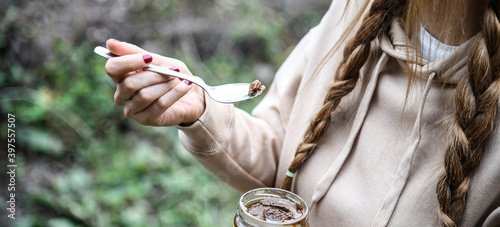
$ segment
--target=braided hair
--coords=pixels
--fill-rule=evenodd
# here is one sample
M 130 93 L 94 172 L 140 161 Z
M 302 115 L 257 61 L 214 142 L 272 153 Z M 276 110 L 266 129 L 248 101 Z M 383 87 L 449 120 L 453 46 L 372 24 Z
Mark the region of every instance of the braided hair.
M 331 115 L 338 106 L 342 98 L 351 92 L 355 87 L 360 76 L 359 71 L 368 59 L 372 42 L 379 34 L 387 32 L 390 22 L 401 13 L 406 1 L 392 0 L 375 0 L 372 4 L 368 14 L 364 18 L 360 28 L 344 49 L 343 58 L 337 73 L 339 76 L 339 80 L 330 87 L 324 101 L 323 106 L 310 123 L 304 135 L 303 141 L 299 144 L 294 157 L 288 169 L 289 172 L 293 174 L 298 171 L 306 159 L 314 150 L 314 149 L 325 134 L 331 122 Z M 287 190 L 291 190 L 293 178 L 287 174 L 278 187 Z
M 464 212 L 467 193 L 470 183 L 472 174 L 479 164 L 485 148 L 485 142 L 493 131 L 498 110 L 500 94 L 500 26 L 498 10 L 491 2 L 484 16 L 483 25 L 483 37 L 476 40 L 468 57 L 468 74 L 457 86 L 455 98 L 455 113 L 451 116 L 453 120 L 451 124 L 451 139 L 446 149 L 444 161 L 445 172 L 439 178 L 436 190 L 439 206 L 438 213 L 443 226 L 457 226 Z

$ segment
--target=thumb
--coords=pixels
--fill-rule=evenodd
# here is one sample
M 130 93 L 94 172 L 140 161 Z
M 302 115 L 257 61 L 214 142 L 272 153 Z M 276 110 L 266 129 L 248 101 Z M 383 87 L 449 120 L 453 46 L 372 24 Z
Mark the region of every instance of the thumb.
M 136 45 L 124 42 L 114 39 L 109 39 L 106 41 L 106 45 L 110 52 L 112 52 L 112 53 L 120 56 L 134 54 L 140 53 L 144 53 L 148 52 L 144 50 Z

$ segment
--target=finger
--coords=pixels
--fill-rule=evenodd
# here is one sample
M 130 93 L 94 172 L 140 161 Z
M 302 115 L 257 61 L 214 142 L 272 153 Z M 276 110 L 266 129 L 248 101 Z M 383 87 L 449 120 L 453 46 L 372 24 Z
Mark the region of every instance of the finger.
M 162 96 L 167 93 L 181 81 L 179 80 L 174 80 L 167 83 L 162 83 L 147 87 L 138 91 L 130 100 L 126 101 L 124 107 L 125 115 L 128 117 L 132 115 L 142 111 Z
M 132 117 L 141 124 L 146 125 L 155 125 L 170 126 L 178 124 L 183 121 L 182 117 L 174 113 L 166 114 L 167 109 L 189 92 L 192 86 L 188 81 L 184 81 L 179 83 L 167 93 L 166 93 L 159 98 L 153 103 L 144 110 L 133 115 Z
M 133 71 L 139 70 L 149 65 L 152 61 L 152 56 L 148 54 L 134 54 L 130 55 L 126 55 L 109 59 L 106 63 L 105 68 L 106 73 L 110 76 L 115 83 L 120 83 L 124 79 L 126 74 Z
M 119 105 L 123 105 L 125 101 L 130 99 L 139 91 L 147 87 L 162 83 L 168 82 L 176 78 L 167 76 L 147 71 L 145 71 L 140 73 L 134 74 L 128 77 L 118 84 L 117 89 L 115 95 L 115 102 Z
M 135 93 L 140 90 L 149 86 L 166 82 L 173 80 L 175 77 L 164 75 L 148 71 L 142 71 L 144 72 L 137 73 L 129 76 L 125 78 L 122 82 L 118 84 L 114 97 L 115 102 L 122 107 L 126 101 L 132 98 Z M 179 72 L 179 69 L 174 66 L 173 67 L 169 67 L 169 69 Z
M 150 63 L 157 65 L 179 65 L 179 62 L 183 63 L 180 61 L 176 59 L 166 57 L 153 53 L 147 51 L 133 44 L 128 43 L 119 41 L 114 39 L 111 39 L 107 40 L 106 45 L 109 51 L 118 56 L 121 56 L 137 54 L 147 54 L 152 56 L 154 60 Z
M 133 44 L 128 43 L 119 41 L 115 39 L 107 39 L 106 44 L 107 48 L 113 53 L 120 56 L 141 53 L 148 53 L 145 50 Z

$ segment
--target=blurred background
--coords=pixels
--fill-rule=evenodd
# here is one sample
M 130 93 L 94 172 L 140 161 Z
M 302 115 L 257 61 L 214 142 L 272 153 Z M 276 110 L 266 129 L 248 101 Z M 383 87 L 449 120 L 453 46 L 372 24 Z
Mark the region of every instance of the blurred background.
M 216 85 L 228 82 L 249 82 L 258 79 L 267 85 L 271 83 L 274 73 L 303 35 L 320 20 L 332 1 L 322 0 L 256 0 L 252 1 L 234 0 L 208 0 L 204 1 L 186 0 L 50 0 L 46 1 L 0 0 L 0 148 L 0 226 L 52 226 L 56 227 L 83 226 L 230 226 L 240 194 L 211 175 L 198 164 L 180 144 L 174 128 L 145 127 L 124 116 L 122 108 L 113 102 L 115 86 L 104 72 L 105 60 L 93 53 L 93 48 L 111 38 L 136 44 L 147 50 L 183 60 L 195 75 L 203 77 L 208 84 Z M 7 173 L 7 137 L 8 113 L 15 116 L 16 211 L 15 222 L 7 217 L 8 184 L 10 179 Z M 249 112 L 262 98 L 258 98 L 236 105 Z

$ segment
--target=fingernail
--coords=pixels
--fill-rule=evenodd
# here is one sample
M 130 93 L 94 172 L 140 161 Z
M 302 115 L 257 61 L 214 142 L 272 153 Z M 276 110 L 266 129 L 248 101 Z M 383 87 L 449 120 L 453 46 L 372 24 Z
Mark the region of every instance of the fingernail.
M 116 40 L 118 39 L 111 38 L 110 40 L 114 42 L 122 42 L 118 40 Z
M 175 71 L 180 72 L 180 69 L 178 68 L 179 67 L 173 66 L 168 69 Z
M 174 66 L 173 66 L 168 69 L 178 72 L 180 72 L 180 69 L 178 67 Z M 181 81 L 182 81 L 185 79 L 179 78 L 177 78 Z
M 184 83 L 189 86 L 190 85 L 193 83 L 190 81 L 185 80 Z
M 146 55 L 143 55 L 143 59 L 146 64 L 151 63 L 153 60 L 152 56 L 148 54 L 144 54 Z

